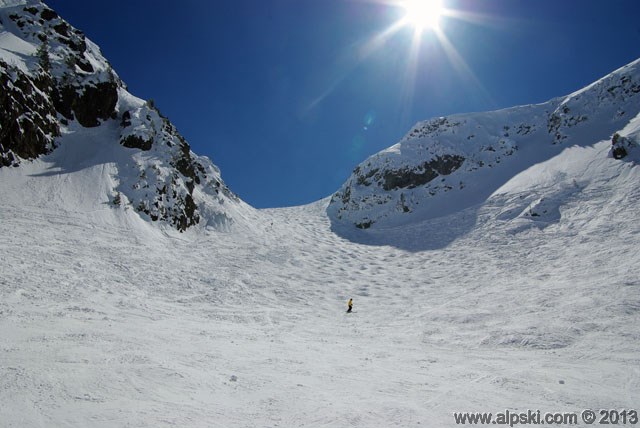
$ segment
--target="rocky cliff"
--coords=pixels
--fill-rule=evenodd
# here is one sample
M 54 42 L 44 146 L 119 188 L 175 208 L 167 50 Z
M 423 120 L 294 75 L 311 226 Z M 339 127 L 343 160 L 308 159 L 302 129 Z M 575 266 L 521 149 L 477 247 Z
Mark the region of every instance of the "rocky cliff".
M 110 198 L 113 207 L 130 207 L 149 220 L 165 222 L 182 231 L 203 221 L 226 225 L 233 222 L 233 204 L 249 209 L 225 186 L 218 169 L 209 159 L 195 155 L 175 127 L 153 104 L 132 96 L 97 46 L 85 37 L 82 31 L 74 28 L 54 11 L 39 1 L 1 0 L 0 5 L 0 151 L 0 167 L 19 167 L 22 163 L 45 158 L 63 144 L 67 136 L 84 128 L 98 128 L 100 137 L 85 143 L 113 146 L 113 150 L 128 157 L 129 161 L 119 166 Z

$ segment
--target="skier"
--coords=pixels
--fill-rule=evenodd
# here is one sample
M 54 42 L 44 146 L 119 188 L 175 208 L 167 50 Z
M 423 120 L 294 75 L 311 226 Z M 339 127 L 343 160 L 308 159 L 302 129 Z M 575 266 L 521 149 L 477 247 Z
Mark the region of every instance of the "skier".
M 353 300 L 350 298 L 348 302 L 348 308 L 347 313 L 351 313 L 352 312 Z

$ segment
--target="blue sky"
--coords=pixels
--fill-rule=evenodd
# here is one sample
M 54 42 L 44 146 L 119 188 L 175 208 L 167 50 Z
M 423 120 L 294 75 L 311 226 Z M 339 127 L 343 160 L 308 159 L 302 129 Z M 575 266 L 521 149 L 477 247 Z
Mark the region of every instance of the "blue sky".
M 405 15 L 404 8 L 388 4 L 392 0 L 209 0 L 115 0 L 94 4 L 78 0 L 50 0 L 46 3 L 95 41 L 134 95 L 154 101 L 163 114 L 170 118 L 198 154 L 209 156 L 221 169 L 224 181 L 244 200 L 258 208 L 305 204 L 332 194 L 346 180 L 355 166 L 367 157 L 397 142 L 415 122 L 436 116 L 537 103 L 569 93 L 640 57 L 640 0 L 443 0 L 451 16 L 442 17 L 439 30 L 447 42 L 430 29 L 421 33 L 419 49 L 414 43 L 415 29 L 408 25 L 385 37 L 379 36 Z

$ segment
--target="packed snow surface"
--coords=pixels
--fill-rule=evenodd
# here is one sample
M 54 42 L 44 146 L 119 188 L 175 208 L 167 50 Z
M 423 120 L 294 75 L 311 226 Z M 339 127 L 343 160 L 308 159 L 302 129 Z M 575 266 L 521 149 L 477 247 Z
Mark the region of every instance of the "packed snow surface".
M 185 159 L 199 164 L 205 185 L 190 190 L 202 219 L 184 232 L 135 208 L 154 199 L 161 183 L 171 183 L 177 191 L 187 187 L 184 176 L 175 175 L 175 153 L 181 141 L 176 131 L 152 107 L 126 92 L 95 45 L 88 41 L 84 55 L 95 74 L 76 73 L 74 78 L 118 82 L 117 116 L 85 129 L 74 120 L 63 126 L 52 153 L 0 169 L 0 427 L 325 427 L 455 426 L 453 412 L 506 411 L 579 412 L 584 409 L 640 409 L 640 225 L 637 206 L 640 199 L 640 119 L 636 97 L 640 90 L 639 61 L 582 91 L 544 106 L 529 106 L 508 110 L 510 129 L 505 129 L 504 111 L 457 117 L 470 121 L 464 126 L 438 119 L 420 124 L 399 144 L 373 158 L 372 167 L 404 168 L 414 156 L 394 158 L 392 154 L 462 155 L 485 168 L 476 176 L 472 164 L 451 172 L 449 183 L 412 187 L 413 199 L 396 189 L 383 210 L 376 201 L 386 195 L 353 180 L 343 221 L 338 223 L 328 198 L 308 206 L 256 211 L 229 192 L 214 164 L 182 147 Z M 24 72 L 35 68 L 39 19 L 28 18 L 29 39 L 20 39 L 19 24 L 5 18 L 0 26 L 0 59 Z M 53 77 L 64 78 L 66 45 L 50 41 Z M 150 150 L 120 146 L 123 137 L 155 138 Z M 40 5 L 36 1 L 0 0 L 6 14 L 25 12 L 23 5 Z M 481 141 L 461 148 L 452 134 L 473 125 L 478 130 L 464 138 Z M 616 130 L 629 156 L 613 159 L 611 135 Z M 355 229 L 354 222 L 374 213 L 381 220 L 368 230 Z M 549 138 L 546 145 L 534 144 L 534 132 Z M 347 299 L 354 299 L 354 313 L 345 313 Z M 364 183 L 376 174 L 362 167 Z M 165 210 L 180 205 L 163 197 Z M 493 123 L 503 133 L 494 135 L 486 123 Z M 491 138 L 496 146 L 481 148 Z
M 638 206 L 640 176 L 634 160 L 618 161 L 608 156 L 610 142 L 603 141 L 590 147 L 569 147 L 558 156 L 518 174 L 479 207 L 404 227 L 352 232 L 368 233 L 372 245 L 358 244 L 363 238 L 346 239 L 332 232 L 325 200 L 309 206 L 258 211 L 250 229 L 240 222 L 227 232 L 203 226 L 183 233 L 142 220 L 132 209 L 108 205 L 112 162 L 96 162 L 99 154 L 66 149 L 16 168 L 0 168 L 0 424 L 4 427 L 166 427 L 359 426 L 363 427 L 454 426 L 453 412 L 537 409 L 548 411 L 640 407 L 640 274 Z M 75 156 L 75 168 L 56 168 L 62 161 L 56 157 Z M 345 314 L 347 299 L 354 298 L 354 314 Z M 375 233 L 394 245 L 375 245 Z M 625 133 L 637 135 L 637 119 Z

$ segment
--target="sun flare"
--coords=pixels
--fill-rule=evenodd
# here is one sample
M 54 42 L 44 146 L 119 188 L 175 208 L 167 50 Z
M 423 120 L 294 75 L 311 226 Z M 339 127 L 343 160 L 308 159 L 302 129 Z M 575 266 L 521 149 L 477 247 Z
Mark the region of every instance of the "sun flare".
M 403 3 L 403 6 L 406 11 L 405 21 L 413 26 L 418 32 L 426 29 L 437 29 L 443 12 L 443 6 L 441 0 L 408 0 Z

